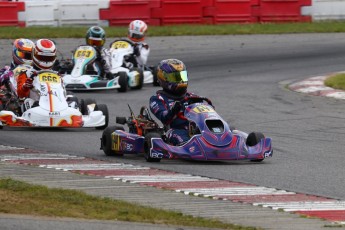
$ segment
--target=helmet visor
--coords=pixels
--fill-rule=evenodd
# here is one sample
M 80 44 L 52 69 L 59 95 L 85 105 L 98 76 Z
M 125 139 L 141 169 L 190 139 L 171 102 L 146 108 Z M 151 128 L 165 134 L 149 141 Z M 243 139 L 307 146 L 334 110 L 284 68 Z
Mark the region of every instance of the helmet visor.
M 143 39 L 145 35 L 143 34 L 131 33 L 131 37 L 134 39 Z
M 105 41 L 101 38 L 90 37 L 87 39 L 87 43 L 92 46 L 98 46 L 96 47 L 100 46 L 103 46 Z
M 56 55 L 54 54 L 48 54 L 40 52 L 34 56 L 40 61 L 47 62 L 54 62 L 56 58 Z
M 187 71 L 179 71 L 181 72 L 165 73 L 164 72 L 164 76 L 168 82 L 174 83 L 187 82 L 188 82 Z
M 31 53 L 23 51 L 16 50 L 15 53 L 16 51 L 16 56 L 22 59 L 31 59 Z

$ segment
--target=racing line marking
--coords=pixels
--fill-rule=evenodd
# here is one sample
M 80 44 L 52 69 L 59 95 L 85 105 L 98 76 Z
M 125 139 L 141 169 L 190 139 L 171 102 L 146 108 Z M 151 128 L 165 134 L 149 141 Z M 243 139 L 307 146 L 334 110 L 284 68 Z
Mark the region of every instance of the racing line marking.
M 0 161 L 11 163 L 31 165 L 46 168 L 58 170 L 69 171 L 75 173 L 90 175 L 94 175 L 130 183 L 137 183 L 141 185 L 172 190 L 187 195 L 206 197 L 219 200 L 246 203 L 267 208 L 313 217 L 320 218 L 338 224 L 345 224 L 345 201 L 337 200 L 330 198 L 298 193 L 266 187 L 199 176 L 166 171 L 158 169 L 123 163 L 107 163 L 103 161 L 82 157 L 58 153 L 35 153 L 30 149 L 18 148 L 0 145 Z

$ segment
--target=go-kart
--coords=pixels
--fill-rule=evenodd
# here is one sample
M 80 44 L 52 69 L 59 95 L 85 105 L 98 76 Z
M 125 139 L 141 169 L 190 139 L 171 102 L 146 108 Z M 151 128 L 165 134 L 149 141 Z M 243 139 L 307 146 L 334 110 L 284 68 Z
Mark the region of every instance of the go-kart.
M 20 116 L 12 111 L 4 110 L 0 111 L 0 125 L 8 126 L 31 127 L 66 127 L 70 128 L 89 127 L 94 127 L 97 129 L 105 129 L 108 125 L 109 115 L 107 106 L 103 104 L 97 104 L 93 99 L 78 100 L 74 95 L 67 95 L 65 88 L 63 86 L 61 77 L 53 71 L 43 70 L 45 71 L 38 71 L 36 75 L 33 78 L 33 87 L 30 91 L 30 96 L 24 100 L 22 107 L 23 108 L 21 116 Z
M 127 91 L 127 82 L 126 76 L 120 77 L 115 77 L 111 79 L 104 78 L 100 75 L 101 73 L 100 68 L 95 61 L 97 57 L 97 52 L 94 47 L 85 45 L 78 47 L 75 51 L 73 57 L 73 62 L 74 64 L 70 74 L 64 75 L 63 80 L 65 86 L 67 90 L 90 90 L 113 89 L 117 89 L 120 91 Z M 99 69 L 96 72 L 95 69 Z M 95 64 L 95 68 L 93 67 Z
M 119 39 L 110 44 L 111 62 L 111 72 L 116 75 L 123 75 L 127 74 L 129 79 L 129 87 L 134 88 L 140 89 L 143 85 L 143 84 L 147 84 L 151 83 L 156 86 L 158 85 L 156 71 L 155 67 L 151 66 L 150 67 L 146 66 L 142 69 L 138 68 L 138 64 L 134 55 L 134 45 L 131 41 L 124 39 Z
M 265 137 L 261 132 L 252 132 L 248 134 L 242 131 L 236 130 L 230 130 L 229 126 L 217 113 L 212 105 L 206 102 L 210 102 L 207 98 L 199 97 L 188 97 L 184 104 L 185 108 L 184 115 L 189 121 L 189 133 L 191 137 L 189 141 L 180 146 L 175 146 L 169 143 L 165 135 L 166 127 L 160 127 L 156 121 L 151 116 L 149 111 L 146 107 L 142 107 L 138 116 L 134 115 L 132 109 L 130 118 L 122 117 L 116 117 L 116 123 L 128 126 L 129 132 L 125 131 L 124 127 L 119 125 L 107 127 L 103 132 L 101 139 L 101 148 L 107 156 L 112 156 L 143 153 L 147 162 L 158 162 L 163 158 L 167 158 L 172 159 L 176 158 L 205 161 L 242 160 L 248 160 L 256 162 L 260 162 L 273 155 L 273 151 L 271 143 L 271 138 Z

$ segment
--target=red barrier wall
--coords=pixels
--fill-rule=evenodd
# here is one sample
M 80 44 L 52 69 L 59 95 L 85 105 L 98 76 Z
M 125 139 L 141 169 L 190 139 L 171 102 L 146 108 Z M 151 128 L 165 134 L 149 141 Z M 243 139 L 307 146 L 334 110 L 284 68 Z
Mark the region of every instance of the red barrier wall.
M 213 6 L 212 7 L 213 13 L 211 13 L 212 19 L 213 17 L 213 24 L 236 23 L 240 23 L 256 21 L 252 19 L 252 9 L 251 11 L 252 1 L 250 0 L 214 0 Z
M 109 26 L 124 25 L 128 25 L 132 20 L 139 19 L 144 21 L 152 25 L 159 25 L 159 23 L 152 19 L 151 13 L 151 9 L 155 7 L 159 7 L 159 1 L 145 0 L 114 0 L 110 1 L 110 5 L 108 9 L 100 9 L 100 20 L 109 20 Z
M 25 26 L 25 22 L 19 22 L 18 17 L 18 12 L 20 11 L 24 11 L 25 9 L 25 7 L 24 2 L 0 2 L 0 26 L 19 26 L 23 27 Z
M 311 17 L 306 17 L 301 15 L 301 6 L 311 6 L 311 0 L 159 0 L 111 0 L 109 9 L 100 9 L 100 20 L 109 20 L 109 26 L 122 25 L 127 25 L 131 20 L 140 19 L 152 25 L 187 24 L 214 24 L 237 23 L 272 22 L 286 22 L 311 21 Z
M 260 21 L 263 22 L 294 22 L 307 21 L 311 21 L 311 17 L 306 17 L 301 15 L 301 6 L 306 5 L 311 5 L 311 0 L 309 1 L 293 0 L 261 0 L 260 3 Z
M 151 12 L 152 12 L 151 17 L 155 19 L 160 21 L 160 25 L 177 24 L 200 24 L 204 23 L 203 8 L 206 1 L 198 0 L 160 0 L 160 7 L 156 8 L 153 8 Z

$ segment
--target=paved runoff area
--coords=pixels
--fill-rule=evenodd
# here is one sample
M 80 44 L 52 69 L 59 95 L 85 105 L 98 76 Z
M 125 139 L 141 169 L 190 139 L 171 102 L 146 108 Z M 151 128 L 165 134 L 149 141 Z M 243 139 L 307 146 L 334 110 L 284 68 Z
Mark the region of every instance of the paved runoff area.
M 345 201 L 330 198 L 298 193 L 266 187 L 180 173 L 123 163 L 114 163 L 62 153 L 54 153 L 0 145 L 0 174 L 2 178 L 10 178 L 34 184 L 44 185 L 50 187 L 81 190 L 89 194 L 117 199 L 157 208 L 161 208 L 181 212 L 187 215 L 218 219 L 224 222 L 267 229 L 324 229 L 331 226 L 339 226 L 345 224 Z

